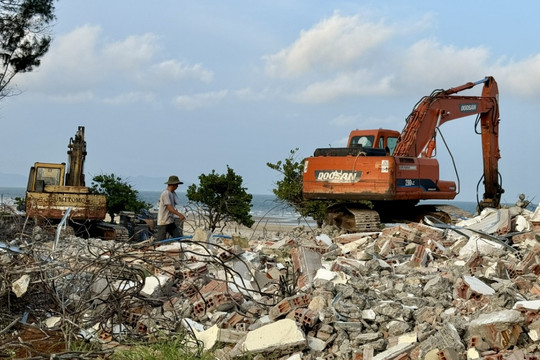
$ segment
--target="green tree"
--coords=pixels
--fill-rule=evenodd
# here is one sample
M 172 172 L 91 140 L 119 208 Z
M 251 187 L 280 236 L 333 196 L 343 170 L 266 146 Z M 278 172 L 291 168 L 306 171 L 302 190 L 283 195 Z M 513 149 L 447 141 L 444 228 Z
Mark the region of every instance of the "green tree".
M 276 164 L 271 163 L 267 163 L 268 167 L 281 173 L 283 178 L 276 182 L 277 188 L 273 189 L 273 193 L 281 200 L 291 207 L 302 216 L 307 217 L 312 217 L 317 223 L 318 227 L 321 227 L 325 219 L 326 209 L 333 202 L 322 200 L 304 200 L 302 191 L 303 185 L 303 177 L 304 161 L 297 161 L 296 156 L 298 148 L 290 151 L 289 156 L 283 161 L 279 160 Z
M 243 179 L 227 166 L 227 174 L 217 174 L 214 169 L 210 174 L 201 174 L 199 177 L 200 185 L 193 184 L 188 187 L 186 194 L 188 199 L 196 204 L 203 210 L 205 217 L 205 221 L 209 229 L 213 232 L 220 224 L 224 227 L 227 222 L 233 221 L 251 228 L 254 222 L 250 214 L 252 195 L 247 193 L 245 188 L 242 185 Z
M 54 11 L 54 0 L 0 0 L 0 99 L 13 94 L 13 89 L 8 86 L 16 74 L 31 71 L 40 64 L 41 57 L 48 51 L 51 39 L 47 32 L 49 26 L 55 18 Z
M 152 205 L 138 199 L 138 191 L 121 178 L 111 174 L 109 175 L 103 174 L 94 177 L 92 180 L 91 192 L 106 195 L 107 199 L 107 212 L 111 218 L 111 222 L 114 222 L 114 215 L 122 211 L 132 211 L 137 213 L 143 209 L 149 209 Z

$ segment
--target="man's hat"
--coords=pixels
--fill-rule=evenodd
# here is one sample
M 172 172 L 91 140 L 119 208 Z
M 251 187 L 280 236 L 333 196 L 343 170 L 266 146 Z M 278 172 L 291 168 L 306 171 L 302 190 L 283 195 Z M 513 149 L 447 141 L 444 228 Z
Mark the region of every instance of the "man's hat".
M 183 184 L 183 182 L 179 180 L 178 176 L 174 175 L 170 176 L 167 182 L 164 183 L 170 185 L 177 184 Z

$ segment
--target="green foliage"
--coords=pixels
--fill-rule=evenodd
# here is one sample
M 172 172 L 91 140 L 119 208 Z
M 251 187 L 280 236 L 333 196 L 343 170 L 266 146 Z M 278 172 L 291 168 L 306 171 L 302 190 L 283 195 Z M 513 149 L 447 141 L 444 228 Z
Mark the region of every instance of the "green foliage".
M 94 193 L 107 195 L 107 212 L 110 216 L 112 221 L 114 221 L 114 215 L 122 211 L 133 211 L 137 213 L 143 209 L 149 209 L 152 205 L 138 199 L 138 191 L 134 189 L 131 185 L 124 181 L 123 179 L 112 174 L 111 175 L 103 174 L 94 177 L 92 181 L 91 192 Z
M 310 216 L 316 221 L 320 228 L 323 224 L 327 207 L 332 203 L 330 201 L 318 200 L 304 200 L 302 191 L 303 183 L 303 176 L 304 162 L 296 160 L 296 155 L 298 148 L 290 151 L 289 156 L 283 161 L 279 160 L 276 164 L 267 163 L 268 167 L 279 172 L 283 175 L 282 179 L 276 182 L 277 188 L 273 189 L 274 194 L 301 215 L 305 217 Z
M 8 86 L 13 77 L 18 73 L 31 71 L 40 64 L 41 57 L 48 51 L 51 39 L 47 33 L 48 27 L 55 18 L 54 11 L 54 0 L 2 0 L 0 4 L 0 66 L 0 99 L 14 93 Z
M 17 197 L 15 197 L 14 200 L 16 207 L 17 210 L 22 211 L 25 209 L 25 198 Z
M 188 187 L 186 194 L 189 200 L 196 203 L 203 211 L 205 215 L 205 221 L 212 232 L 221 224 L 225 226 L 227 222 L 233 221 L 251 228 L 254 222 L 250 214 L 251 207 L 252 195 L 247 193 L 245 188 L 242 185 L 243 180 L 241 176 L 237 175 L 228 165 L 226 174 L 217 174 L 214 169 L 210 174 L 201 174 L 199 177 L 200 185 L 193 184 Z
M 153 343 L 148 344 L 144 343 L 135 345 L 128 349 L 117 350 L 110 359 L 115 360 L 153 360 L 157 359 L 172 360 L 193 360 L 197 359 L 208 360 L 215 359 L 215 356 L 208 352 L 201 351 L 190 338 L 187 334 L 181 334 L 163 338 L 159 338 Z

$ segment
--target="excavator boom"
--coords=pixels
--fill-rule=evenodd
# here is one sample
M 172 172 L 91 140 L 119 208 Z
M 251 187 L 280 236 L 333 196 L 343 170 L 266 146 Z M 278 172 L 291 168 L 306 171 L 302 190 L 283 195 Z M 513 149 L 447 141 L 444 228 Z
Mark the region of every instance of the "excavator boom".
M 446 122 L 471 115 L 478 114 L 480 119 L 483 162 L 483 173 L 485 192 L 480 207 L 498 207 L 500 203 L 500 198 L 503 191 L 499 183 L 498 162 L 500 155 L 498 140 L 499 132 L 499 124 L 498 87 L 494 77 L 487 77 L 479 81 L 467 83 L 463 85 L 446 90 L 436 91 L 429 96 L 424 97 L 418 104 L 406 120 L 406 124 L 403 130 L 393 155 L 407 157 L 431 157 L 435 137 L 437 128 Z M 453 94 L 469 89 L 480 84 L 484 85 L 481 96 L 458 96 Z

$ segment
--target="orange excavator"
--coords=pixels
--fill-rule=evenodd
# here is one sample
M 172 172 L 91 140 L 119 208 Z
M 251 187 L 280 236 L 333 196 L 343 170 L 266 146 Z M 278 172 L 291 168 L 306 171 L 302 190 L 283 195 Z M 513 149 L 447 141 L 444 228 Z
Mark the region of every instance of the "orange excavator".
M 334 200 L 335 204 L 328 208 L 327 222 L 351 231 L 371 231 L 380 228 L 380 220 L 388 221 L 404 215 L 421 218 L 428 212 L 433 216 L 438 210 L 428 206 L 417 206 L 420 200 L 437 199 L 452 200 L 460 191 L 455 182 L 439 179 L 439 164 L 436 158 L 436 136 L 442 123 L 476 114 L 476 127 L 482 141 L 484 194 L 482 200 L 478 202 L 478 209 L 499 207 L 503 191 L 498 166 L 500 155 L 498 140 L 499 122 L 498 85 L 493 77 L 486 77 L 481 80 L 445 90 L 436 90 L 421 99 L 406 120 L 406 124 L 402 132 L 387 129 L 367 130 L 352 130 L 346 148 L 320 148 L 315 150 L 314 156 L 305 159 L 303 177 L 303 195 L 305 199 Z M 463 96 L 457 94 L 483 83 L 482 93 L 478 96 Z M 361 207 L 367 200 L 371 203 L 370 208 Z

